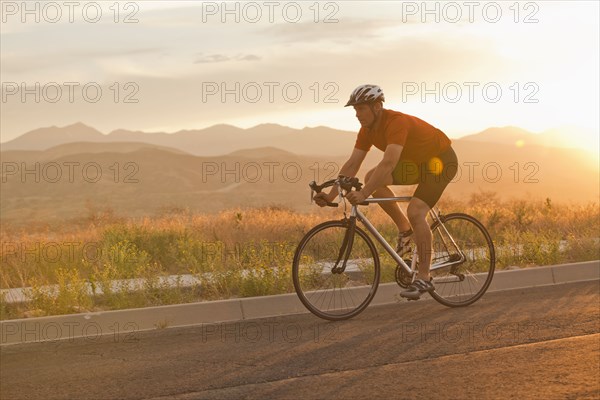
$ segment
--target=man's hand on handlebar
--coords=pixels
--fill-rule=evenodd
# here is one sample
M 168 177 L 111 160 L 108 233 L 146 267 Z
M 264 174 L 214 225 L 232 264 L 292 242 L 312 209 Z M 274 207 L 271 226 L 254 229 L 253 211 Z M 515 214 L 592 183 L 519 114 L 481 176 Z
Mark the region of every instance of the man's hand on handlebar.
M 329 194 L 322 192 L 316 194 L 313 198 L 317 205 L 321 207 L 325 207 L 326 206 L 334 200 L 336 196 L 335 195 L 332 199 Z
M 309 186 L 311 189 L 311 194 L 315 192 L 318 193 L 311 198 L 321 207 L 327 206 L 338 207 L 338 203 L 331 202 L 338 196 L 340 190 L 350 193 L 354 189 L 358 191 L 362 190 L 362 185 L 356 177 L 345 177 L 340 175 L 337 179 L 333 179 L 323 183 L 324 184 L 319 185 L 314 181 L 310 182 Z M 328 194 L 323 193 L 322 189 L 334 186 Z M 364 197 L 359 196 L 355 199 L 363 199 L 360 201 L 364 201 Z
M 348 193 L 347 192 L 346 197 L 351 204 L 354 205 L 361 203 L 366 200 L 367 196 L 366 196 L 360 191 L 352 191 Z

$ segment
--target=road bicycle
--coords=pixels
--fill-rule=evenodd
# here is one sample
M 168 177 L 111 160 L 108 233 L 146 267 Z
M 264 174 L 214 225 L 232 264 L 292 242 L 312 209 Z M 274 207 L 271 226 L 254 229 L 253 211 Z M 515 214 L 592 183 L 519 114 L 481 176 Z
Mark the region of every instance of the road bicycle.
M 295 251 L 292 268 L 293 282 L 297 295 L 306 308 L 318 317 L 329 320 L 343 320 L 356 316 L 364 310 L 375 296 L 382 273 L 380 255 L 371 238 L 356 222 L 360 222 L 393 260 L 384 270 L 387 280 L 394 281 L 401 287 L 406 288 L 415 280 L 419 265 L 416 245 L 405 259 L 399 256 L 358 207 L 387 201 L 408 202 L 413 197 L 367 198 L 364 202 L 352 206 L 348 218 L 345 195 L 353 189 L 360 190 L 362 185 L 357 178 L 339 176 L 320 185 L 313 181 L 309 184 L 312 195 L 336 184 L 339 193 L 338 198 L 344 205 L 344 219 L 332 220 L 319 224 L 306 233 Z M 442 214 L 437 207 L 429 211 L 430 226 L 433 235 L 431 273 L 435 290 L 429 294 L 441 304 L 451 307 L 467 306 L 481 298 L 491 283 L 495 268 L 495 252 L 492 240 L 485 227 L 475 218 L 463 213 Z M 327 203 L 331 207 L 338 207 L 340 203 Z

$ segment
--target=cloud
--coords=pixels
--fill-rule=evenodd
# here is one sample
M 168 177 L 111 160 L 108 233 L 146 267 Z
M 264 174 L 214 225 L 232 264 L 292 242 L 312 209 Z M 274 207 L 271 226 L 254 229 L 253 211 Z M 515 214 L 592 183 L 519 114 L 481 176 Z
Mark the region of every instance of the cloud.
M 222 62 L 229 61 L 231 57 L 221 54 L 212 54 L 210 55 L 200 55 L 194 62 L 194 64 L 211 63 Z
M 258 56 L 253 54 L 247 54 L 249 55 L 245 55 L 239 58 L 238 59 L 242 61 L 258 61 L 262 58 Z
M 21 52 L 2 59 L 3 81 L 37 82 L 100 81 L 110 79 L 116 75 L 154 75 L 160 73 L 160 59 L 165 50 L 157 47 L 134 47 L 118 49 L 78 49 L 71 51 L 59 51 L 41 56 L 34 54 Z M 155 68 L 148 68 L 150 61 Z
M 398 25 L 396 21 L 374 20 L 345 19 L 334 23 L 316 23 L 308 21 L 295 24 L 285 23 L 271 25 L 261 29 L 260 33 L 271 38 L 276 41 L 287 43 L 312 43 L 322 41 L 345 42 L 349 42 L 356 39 L 373 39 L 379 36 L 378 31 L 385 27 Z
M 233 56 L 229 56 L 224 54 L 210 54 L 206 55 L 199 53 L 197 59 L 192 63 L 196 64 L 213 63 L 232 61 L 257 61 L 261 60 L 261 57 L 254 54 L 244 54 L 246 55 L 238 54 Z

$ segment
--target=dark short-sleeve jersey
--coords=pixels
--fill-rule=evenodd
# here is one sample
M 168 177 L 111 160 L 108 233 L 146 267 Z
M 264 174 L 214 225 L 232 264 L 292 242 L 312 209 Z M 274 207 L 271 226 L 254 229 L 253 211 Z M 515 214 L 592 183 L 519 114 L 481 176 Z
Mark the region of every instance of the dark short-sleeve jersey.
M 442 153 L 450 147 L 451 143 L 450 139 L 439 129 L 416 117 L 406 114 L 391 110 L 383 109 L 381 118 L 377 125 L 371 129 L 361 128 L 357 136 L 355 147 L 365 151 L 369 151 L 372 145 L 384 152 L 388 144 L 397 144 L 403 146 L 403 150 L 399 159 L 404 161 L 423 162 Z

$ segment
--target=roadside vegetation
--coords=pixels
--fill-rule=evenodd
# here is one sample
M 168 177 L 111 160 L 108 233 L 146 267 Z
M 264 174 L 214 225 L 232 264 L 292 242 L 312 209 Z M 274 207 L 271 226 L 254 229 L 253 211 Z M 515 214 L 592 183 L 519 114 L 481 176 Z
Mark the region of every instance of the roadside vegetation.
M 344 216 L 340 209 L 317 209 L 309 214 L 300 214 L 282 207 L 273 206 L 253 209 L 229 209 L 216 214 L 194 214 L 184 209 L 164 210 L 160 215 L 141 219 L 129 219 L 116 216 L 111 210 L 91 210 L 87 218 L 65 222 L 63 226 L 47 226 L 36 224 L 18 229 L 2 226 L 0 285 L 1 289 L 26 288 L 26 302 L 8 303 L 8 293 L 3 294 L 0 313 L 2 319 L 141 307 L 250 296 L 259 296 L 293 292 L 291 265 L 296 245 L 307 231 L 319 222 Z M 497 268 L 526 267 L 599 259 L 600 212 L 598 203 L 582 204 L 556 204 L 552 201 L 500 200 L 495 193 L 479 193 L 464 201 L 445 199 L 439 204 L 442 212 L 464 212 L 475 216 L 488 228 L 497 248 Z M 396 235 L 395 227 L 378 207 L 369 207 L 366 211 L 369 218 L 390 242 Z

